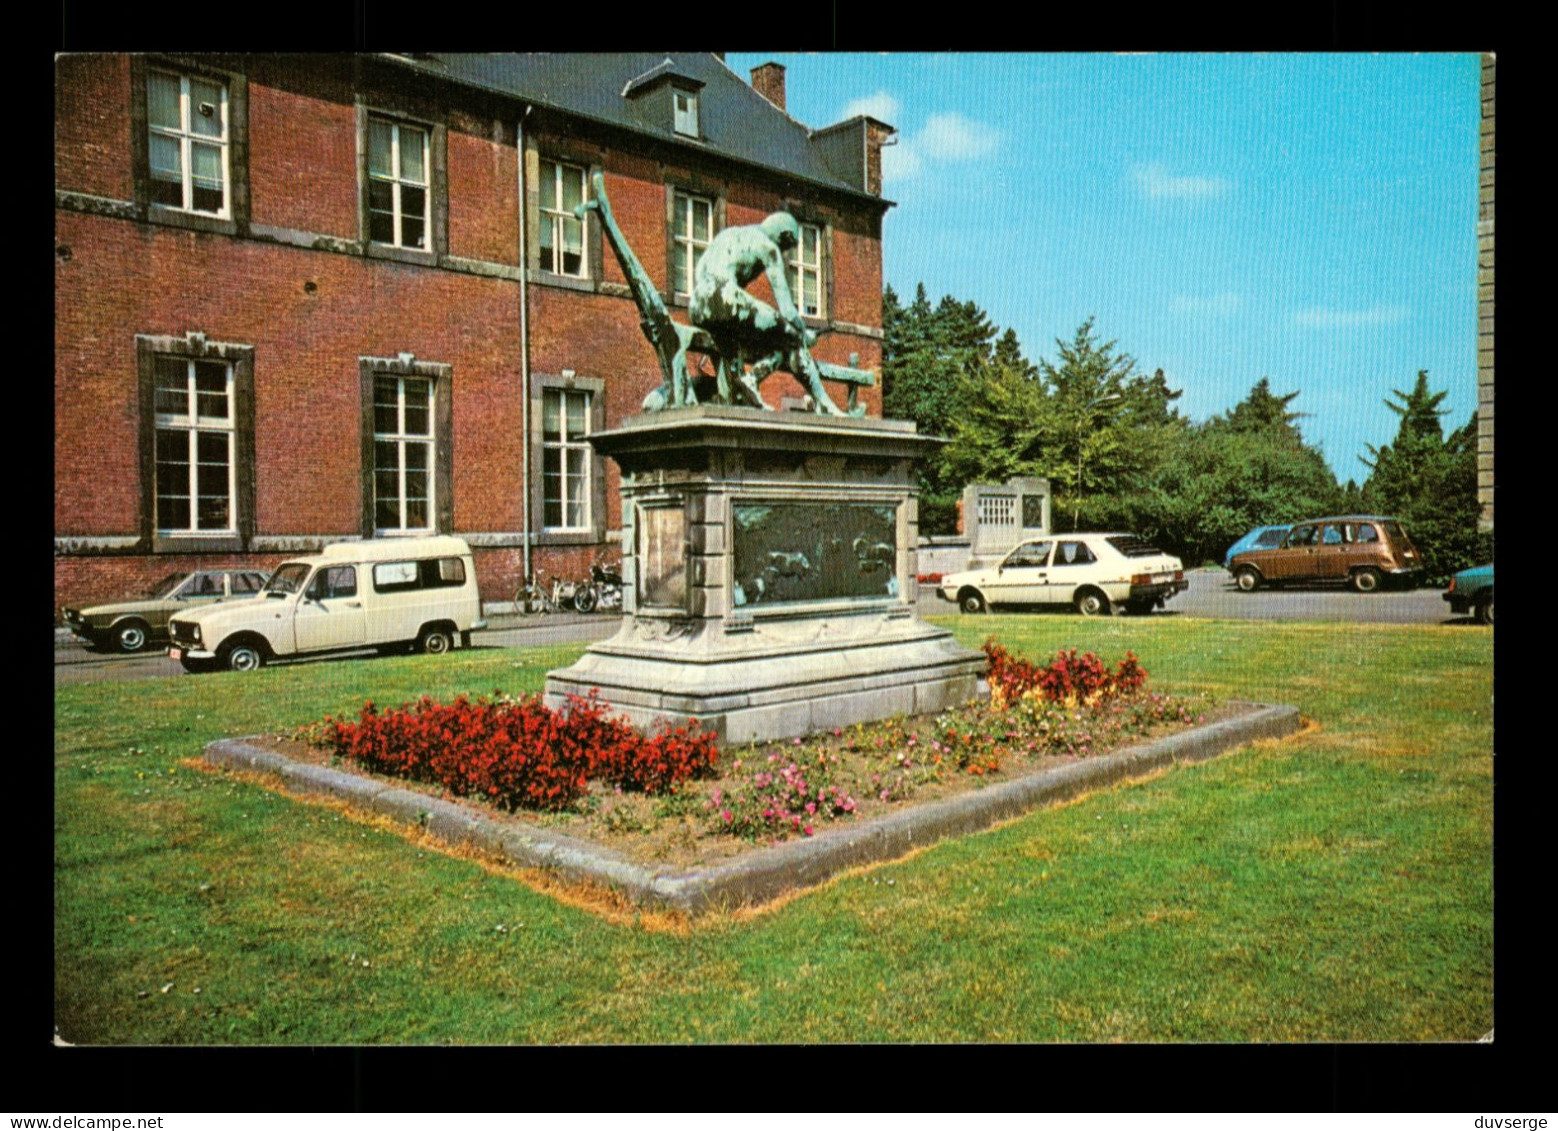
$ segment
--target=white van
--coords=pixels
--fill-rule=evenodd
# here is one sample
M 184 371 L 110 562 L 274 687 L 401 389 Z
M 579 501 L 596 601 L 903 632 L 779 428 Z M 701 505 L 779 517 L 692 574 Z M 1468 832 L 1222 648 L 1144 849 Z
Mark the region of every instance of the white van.
M 456 633 L 468 648 L 470 631 L 484 627 L 470 548 L 462 539 L 442 536 L 345 542 L 329 545 L 318 555 L 288 561 L 279 566 L 256 598 L 179 614 L 169 621 L 170 655 L 188 670 L 255 670 L 274 658 L 375 647 L 384 652 L 409 649 L 438 655 L 452 649 Z

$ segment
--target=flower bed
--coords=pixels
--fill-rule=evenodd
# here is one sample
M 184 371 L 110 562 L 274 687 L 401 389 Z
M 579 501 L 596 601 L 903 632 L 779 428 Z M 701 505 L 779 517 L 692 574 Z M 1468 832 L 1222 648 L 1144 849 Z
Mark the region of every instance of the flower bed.
M 987 641 L 991 698 L 927 717 L 898 718 L 775 743 L 719 750 L 712 736 L 689 725 L 640 736 L 593 697 L 574 697 L 562 711 L 550 710 L 536 697 L 512 699 L 502 695 L 441 705 L 428 700 L 383 712 L 369 702 L 356 722 L 328 719 L 299 737 L 361 768 L 424 784 L 423 788 L 532 812 L 538 822 L 586 839 L 599 838 L 642 860 L 686 864 L 729 856 L 753 845 L 806 836 L 898 807 L 977 788 L 992 775 L 1016 776 L 1042 770 L 1202 722 L 1209 704 L 1147 691 L 1147 673 L 1130 652 L 1111 669 L 1091 653 L 1061 652 L 1043 667 Z
M 446 706 L 425 697 L 414 705 L 380 712 L 369 700 L 356 722 L 326 718 L 319 736 L 339 756 L 376 772 L 442 786 L 456 796 L 480 796 L 505 809 L 567 810 L 585 796 L 592 780 L 648 794 L 674 792 L 680 782 L 712 775 L 719 755 L 714 737 L 692 727 L 663 727 L 647 739 L 608 712 L 598 698 L 571 696 L 564 711 L 550 710 L 537 695 L 515 700 L 499 694 L 495 698 L 472 701 L 462 696 Z

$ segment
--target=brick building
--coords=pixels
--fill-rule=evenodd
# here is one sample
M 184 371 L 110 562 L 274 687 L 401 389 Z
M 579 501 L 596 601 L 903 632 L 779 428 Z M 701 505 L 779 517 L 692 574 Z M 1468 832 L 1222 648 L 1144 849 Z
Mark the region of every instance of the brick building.
M 684 321 L 690 268 L 713 233 L 784 208 L 803 224 L 789 277 L 824 360 L 878 369 L 881 336 L 880 149 L 892 128 L 865 116 L 813 131 L 786 115 L 783 67 L 767 63 L 744 82 L 716 55 L 595 55 L 236 56 L 70 55 L 56 61 L 55 598 L 60 603 L 139 591 L 174 569 L 235 564 L 265 565 L 343 538 L 450 532 L 472 543 L 484 599 L 507 601 L 525 569 L 576 577 L 598 555 L 614 555 L 621 518 L 614 466 L 595 457 L 584 437 L 634 414 L 661 378 L 622 275 L 594 215 L 581 225 L 570 212 L 599 170 L 619 222 L 674 315 Z M 775 408 L 803 391 L 785 376 L 763 385 Z M 880 414 L 879 389 L 864 390 L 868 413 Z

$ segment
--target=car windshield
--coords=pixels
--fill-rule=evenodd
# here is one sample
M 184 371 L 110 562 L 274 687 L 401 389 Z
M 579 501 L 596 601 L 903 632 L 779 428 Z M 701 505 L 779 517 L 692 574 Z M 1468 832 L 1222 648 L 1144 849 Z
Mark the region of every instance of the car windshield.
M 1287 535 L 1289 528 L 1285 527 L 1278 527 L 1267 531 L 1259 535 L 1255 540 L 1255 546 L 1264 548 L 1278 546 Z
M 169 596 L 191 575 L 187 572 L 176 572 L 166 576 L 150 590 L 148 595 L 152 598 L 164 598 Z
M 268 597 L 284 597 L 298 592 L 309 574 L 309 566 L 301 563 L 288 563 L 279 567 L 264 588 L 263 593 Z
M 1128 534 L 1112 536 L 1106 539 L 1109 545 L 1127 557 L 1139 557 L 1159 555 L 1163 552 L 1160 548 L 1137 536 Z

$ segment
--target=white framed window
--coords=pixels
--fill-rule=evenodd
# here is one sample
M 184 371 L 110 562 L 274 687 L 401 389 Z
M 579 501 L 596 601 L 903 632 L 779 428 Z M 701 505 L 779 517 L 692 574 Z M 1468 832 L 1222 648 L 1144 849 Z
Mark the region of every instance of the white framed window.
M 699 136 L 698 97 L 696 93 L 682 90 L 673 90 L 673 128 L 676 133 L 695 138 Z
M 592 392 L 573 389 L 544 389 L 543 394 L 543 525 L 547 530 L 568 531 L 589 531 L 592 521 L 591 506 L 592 448 L 588 441 L 592 406 Z
M 430 225 L 430 134 L 427 128 L 370 116 L 368 120 L 368 232 L 370 240 L 376 243 L 421 250 L 429 250 L 428 236 Z
M 587 261 L 584 251 L 584 226 L 572 210 L 586 199 L 586 170 L 582 167 L 542 158 L 539 175 L 540 217 L 539 249 L 541 269 L 557 274 L 580 278 L 588 276 Z
M 427 377 L 378 374 L 374 376 L 373 437 L 374 528 L 379 534 L 429 533 L 434 527 L 434 380 Z
M 707 198 L 676 191 L 674 195 L 674 256 L 673 271 L 675 292 L 690 295 L 695 270 L 713 236 L 714 204 Z
M 802 316 L 822 318 L 822 235 L 819 225 L 802 223 L 800 227 L 800 241 L 790 254 L 788 262 L 788 279 L 792 296 Z
M 230 215 L 229 97 L 226 84 L 217 79 L 152 69 L 147 72 L 147 117 L 150 202 L 165 207 L 224 218 Z
M 235 393 L 233 367 L 227 362 L 158 355 L 154 363 L 153 389 L 155 484 L 154 523 L 158 533 L 171 536 L 236 533 Z

